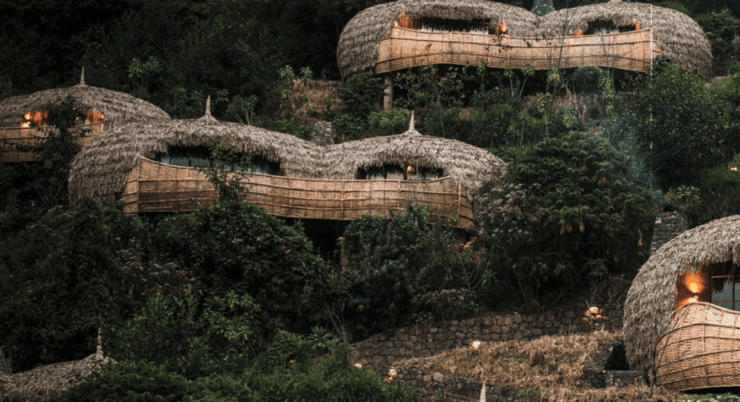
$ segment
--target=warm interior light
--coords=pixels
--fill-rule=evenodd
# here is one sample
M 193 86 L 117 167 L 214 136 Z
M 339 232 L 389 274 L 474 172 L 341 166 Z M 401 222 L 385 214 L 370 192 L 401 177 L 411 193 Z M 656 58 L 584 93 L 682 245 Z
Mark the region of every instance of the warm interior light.
M 698 284 L 694 282 L 690 282 L 688 286 L 690 291 L 693 293 L 698 293 L 699 291 L 699 286 Z
M 389 370 L 389 374 L 391 377 L 395 377 L 398 373 L 396 369 L 391 369 Z
M 698 301 L 697 297 L 695 296 L 690 298 L 689 298 L 687 302 L 687 304 L 694 303 Z
M 362 364 L 360 363 L 355 363 L 353 366 L 356 368 L 362 368 Z
M 45 122 L 48 117 L 48 111 L 30 111 L 23 114 L 24 119 L 20 124 L 20 128 L 28 128 L 34 126 L 38 127 L 43 126 Z
M 85 124 L 96 123 L 102 121 L 104 117 L 102 113 L 101 113 L 96 109 L 92 109 L 92 110 L 85 113 Z
M 473 343 L 472 341 L 471 348 L 475 350 L 476 350 L 480 347 L 481 343 L 481 341 L 474 341 Z
M 600 310 L 599 309 L 598 307 L 594 306 L 593 306 L 589 308 L 589 311 L 594 314 L 598 314 Z

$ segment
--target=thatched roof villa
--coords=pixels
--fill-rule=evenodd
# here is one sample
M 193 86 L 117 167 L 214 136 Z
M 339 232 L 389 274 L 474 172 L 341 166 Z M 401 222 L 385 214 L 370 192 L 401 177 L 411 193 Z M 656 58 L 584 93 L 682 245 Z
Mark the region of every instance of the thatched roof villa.
M 709 75 L 712 58 L 709 41 L 699 25 L 685 14 L 666 8 L 637 3 L 623 3 L 618 0 L 604 3 L 559 10 L 540 17 L 522 8 L 485 0 L 400 0 L 374 6 L 360 12 L 346 25 L 340 37 L 337 53 L 339 68 L 344 81 L 364 71 L 380 75 L 408 68 L 435 64 L 478 65 L 482 60 L 488 67 L 521 69 L 528 65 L 536 69 L 565 68 L 591 65 L 644 72 L 656 55 L 666 54 L 685 69 L 694 70 L 705 76 Z
M 631 286 L 625 303 L 624 318 L 624 333 L 626 352 L 631 368 L 654 373 L 659 384 L 669 388 L 684 390 L 740 386 L 740 286 L 740 270 L 735 270 L 740 262 L 740 214 L 716 220 L 682 233 L 658 249 L 640 269 Z
M 538 18 L 538 35 L 543 38 L 555 38 L 578 35 L 600 35 L 616 42 L 626 33 L 651 30 L 653 39 L 653 55 L 664 54 L 677 63 L 684 69 L 696 72 L 706 78 L 711 74 L 712 56 L 710 42 L 699 24 L 686 14 L 669 8 L 634 2 L 623 2 L 619 0 L 612 0 L 606 3 L 599 3 L 558 10 Z M 635 47 L 626 54 L 614 54 L 618 56 L 636 58 L 640 55 L 633 52 L 646 50 Z M 638 45 L 645 47 L 651 44 L 643 42 Z
M 458 141 L 424 136 L 412 129 L 401 135 L 360 140 L 337 145 L 320 146 L 293 136 L 243 124 L 217 121 L 207 112 L 203 118 L 130 124 L 100 136 L 78 154 L 72 163 L 69 179 L 70 199 L 96 198 L 109 203 L 120 201 L 127 212 L 185 212 L 215 201 L 217 195 L 212 185 L 197 167 L 208 165 L 208 150 L 226 138 L 241 151 L 248 152 L 257 162 L 258 171 L 234 173 L 245 177 L 248 188 L 245 198 L 273 215 L 300 219 L 353 220 L 365 214 L 385 216 L 389 210 L 403 211 L 409 201 L 426 205 L 432 216 L 437 214 L 446 219 L 453 215 L 460 217 L 455 226 L 470 229 L 475 228 L 472 195 L 484 180 L 504 175 L 505 163 L 487 151 Z
M 445 54 L 450 54 L 449 49 L 437 50 L 437 44 L 442 46 L 451 39 L 429 40 L 435 36 L 451 32 L 457 33 L 460 39 L 467 38 L 467 33 L 487 41 L 490 32 L 517 37 L 531 36 L 536 30 L 536 16 L 528 10 L 515 6 L 483 0 L 399 0 L 394 2 L 377 5 L 360 12 L 347 23 L 339 39 L 337 54 L 340 72 L 344 80 L 359 73 L 374 69 L 375 73 L 382 73 L 419 65 L 447 63 L 456 64 L 455 60 L 446 61 Z M 397 36 L 411 53 L 403 60 L 394 60 L 390 54 L 386 55 L 389 47 L 396 47 Z M 426 62 L 418 60 L 411 44 L 420 40 L 419 46 L 425 50 Z M 410 37 L 403 41 L 403 33 L 413 35 L 420 34 L 421 38 Z M 463 54 L 459 55 L 463 57 L 464 64 L 469 64 Z M 477 66 L 479 58 L 471 63 Z
M 22 162 L 34 160 L 36 156 L 31 153 L 16 151 L 15 145 L 35 145 L 47 135 L 43 130 L 50 109 L 61 104 L 70 94 L 74 99 L 76 108 L 85 112 L 85 120 L 80 122 L 83 129 L 90 130 L 80 138 L 79 146 L 86 146 L 92 138 L 115 127 L 133 122 L 147 122 L 171 119 L 167 113 L 152 104 L 125 93 L 87 85 L 84 83 L 84 69 L 79 84 L 69 87 L 44 90 L 30 94 L 11 97 L 0 101 L 0 162 Z

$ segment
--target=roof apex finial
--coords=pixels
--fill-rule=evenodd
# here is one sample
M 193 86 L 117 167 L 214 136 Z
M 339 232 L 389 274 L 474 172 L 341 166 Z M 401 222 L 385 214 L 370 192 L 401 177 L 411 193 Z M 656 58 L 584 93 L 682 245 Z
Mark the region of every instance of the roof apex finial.
M 415 131 L 415 123 L 414 112 L 412 109 L 411 113 L 409 125 L 409 130 L 407 130 L 411 132 Z
M 84 67 L 82 67 L 80 79 L 80 81 L 79 85 L 86 85 L 85 82 L 84 78 L 84 74 L 85 70 Z
M 211 111 L 210 100 L 210 96 L 209 94 L 206 101 L 205 112 L 205 116 L 210 116 L 212 117 Z

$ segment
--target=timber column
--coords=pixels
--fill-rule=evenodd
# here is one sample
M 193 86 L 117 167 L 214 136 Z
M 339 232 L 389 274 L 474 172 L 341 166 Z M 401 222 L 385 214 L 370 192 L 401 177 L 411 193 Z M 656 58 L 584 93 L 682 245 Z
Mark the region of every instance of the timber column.
M 384 83 L 385 85 L 383 101 L 383 111 L 387 111 L 393 108 L 393 77 L 390 73 L 384 75 Z

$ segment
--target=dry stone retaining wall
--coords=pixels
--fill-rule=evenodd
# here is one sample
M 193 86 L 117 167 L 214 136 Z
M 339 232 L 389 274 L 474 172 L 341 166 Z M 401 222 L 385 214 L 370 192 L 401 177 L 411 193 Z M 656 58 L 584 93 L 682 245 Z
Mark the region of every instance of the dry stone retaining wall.
M 532 339 L 545 335 L 581 333 L 602 329 L 611 330 L 622 330 L 623 304 L 629 285 L 629 281 L 620 281 L 596 296 L 590 305 L 595 310 L 590 310 L 584 298 L 580 297 L 560 307 L 538 313 L 490 313 L 483 317 L 428 324 L 421 324 L 397 329 L 374 335 L 353 345 L 353 360 L 364 365 L 381 366 L 391 366 L 394 361 L 402 359 L 433 356 L 447 350 L 469 346 L 475 341 L 490 342 L 517 339 Z

